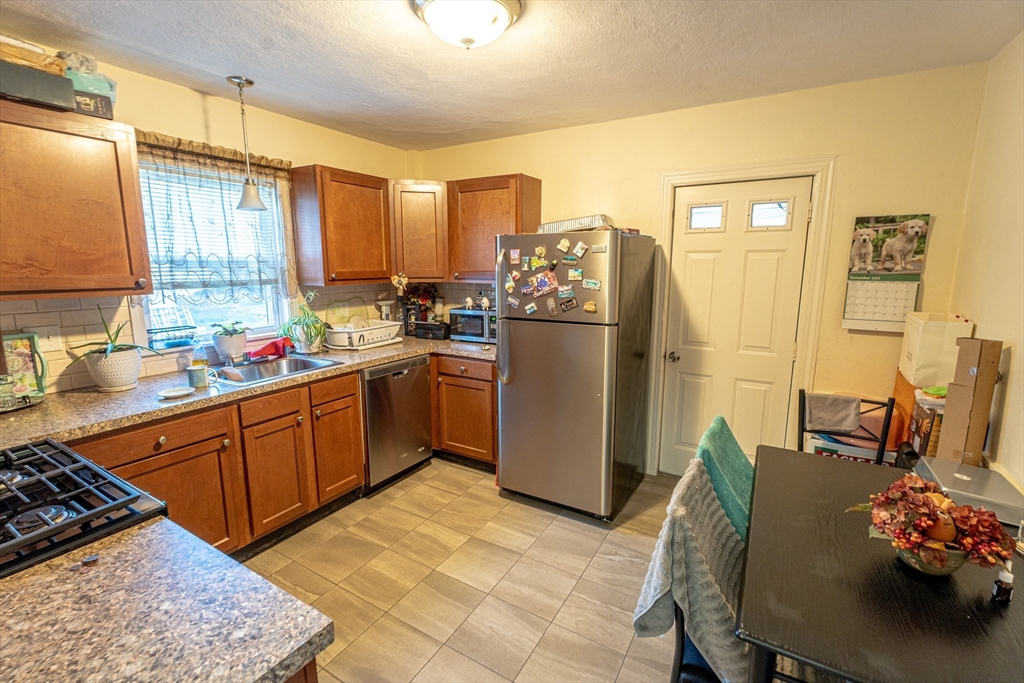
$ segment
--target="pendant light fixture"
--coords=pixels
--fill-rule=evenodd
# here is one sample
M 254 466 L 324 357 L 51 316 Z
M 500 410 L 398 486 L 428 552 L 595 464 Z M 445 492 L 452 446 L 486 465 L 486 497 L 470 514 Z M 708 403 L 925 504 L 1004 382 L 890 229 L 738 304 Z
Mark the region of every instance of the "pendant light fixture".
M 244 89 L 254 85 L 254 80 L 241 76 L 228 76 L 227 81 L 238 87 L 241 114 L 246 171 L 246 177 L 240 201 L 237 207 L 238 210 L 257 211 L 266 211 L 267 209 L 260 197 L 258 187 L 252 178 L 251 173 L 244 98 Z
M 469 49 L 484 46 L 496 40 L 520 15 L 522 8 L 522 0 L 411 0 L 412 7 L 417 14 L 439 38 L 453 45 Z

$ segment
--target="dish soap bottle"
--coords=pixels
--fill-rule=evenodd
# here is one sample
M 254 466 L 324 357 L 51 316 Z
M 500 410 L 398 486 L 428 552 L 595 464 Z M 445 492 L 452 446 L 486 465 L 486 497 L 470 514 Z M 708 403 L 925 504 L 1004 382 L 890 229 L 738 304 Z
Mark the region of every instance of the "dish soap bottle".
M 1013 589 L 1012 561 L 1006 561 L 1005 568 L 1001 569 L 995 582 L 992 590 L 993 600 L 1000 603 L 1007 603 L 1010 601 Z

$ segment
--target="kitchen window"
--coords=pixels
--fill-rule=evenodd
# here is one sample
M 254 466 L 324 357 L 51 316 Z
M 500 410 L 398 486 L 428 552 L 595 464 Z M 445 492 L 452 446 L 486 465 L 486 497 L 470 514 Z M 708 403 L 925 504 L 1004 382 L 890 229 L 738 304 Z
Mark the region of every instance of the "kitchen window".
M 145 299 L 148 329 L 195 324 L 197 337 L 211 335 L 214 323 L 240 321 L 252 329 L 251 335 L 274 333 L 288 314 L 289 282 L 282 193 L 287 197 L 287 175 L 258 165 L 253 166 L 253 174 L 267 211 L 242 211 L 236 209 L 245 179 L 243 162 L 182 150 L 139 144 L 140 181 L 154 293 Z

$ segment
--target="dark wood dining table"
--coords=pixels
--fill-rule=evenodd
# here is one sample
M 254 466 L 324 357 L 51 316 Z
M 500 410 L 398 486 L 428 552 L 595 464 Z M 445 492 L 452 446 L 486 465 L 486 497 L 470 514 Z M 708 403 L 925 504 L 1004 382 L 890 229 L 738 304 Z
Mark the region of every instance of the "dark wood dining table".
M 990 598 L 998 569 L 967 564 L 948 577 L 928 576 L 905 565 L 887 541 L 869 538 L 870 514 L 844 511 L 885 488 L 908 471 L 764 446 L 758 447 L 745 560 L 735 635 L 752 645 L 750 681 L 772 681 L 778 654 L 857 682 L 1024 682 L 1024 589 L 1018 586 L 1010 604 L 997 604 Z M 1024 575 L 1024 558 L 1014 553 L 1022 568 L 1016 572 Z

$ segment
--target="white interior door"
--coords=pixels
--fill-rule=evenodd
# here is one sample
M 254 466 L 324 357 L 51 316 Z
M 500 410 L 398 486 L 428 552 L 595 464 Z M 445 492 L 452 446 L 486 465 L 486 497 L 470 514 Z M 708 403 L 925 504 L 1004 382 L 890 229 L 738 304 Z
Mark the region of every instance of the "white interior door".
M 681 475 L 696 452 L 700 437 L 715 416 L 724 415 L 746 454 L 752 457 L 758 444 L 784 446 L 788 418 L 812 177 L 805 177 L 676 188 L 660 458 L 660 470 Z

